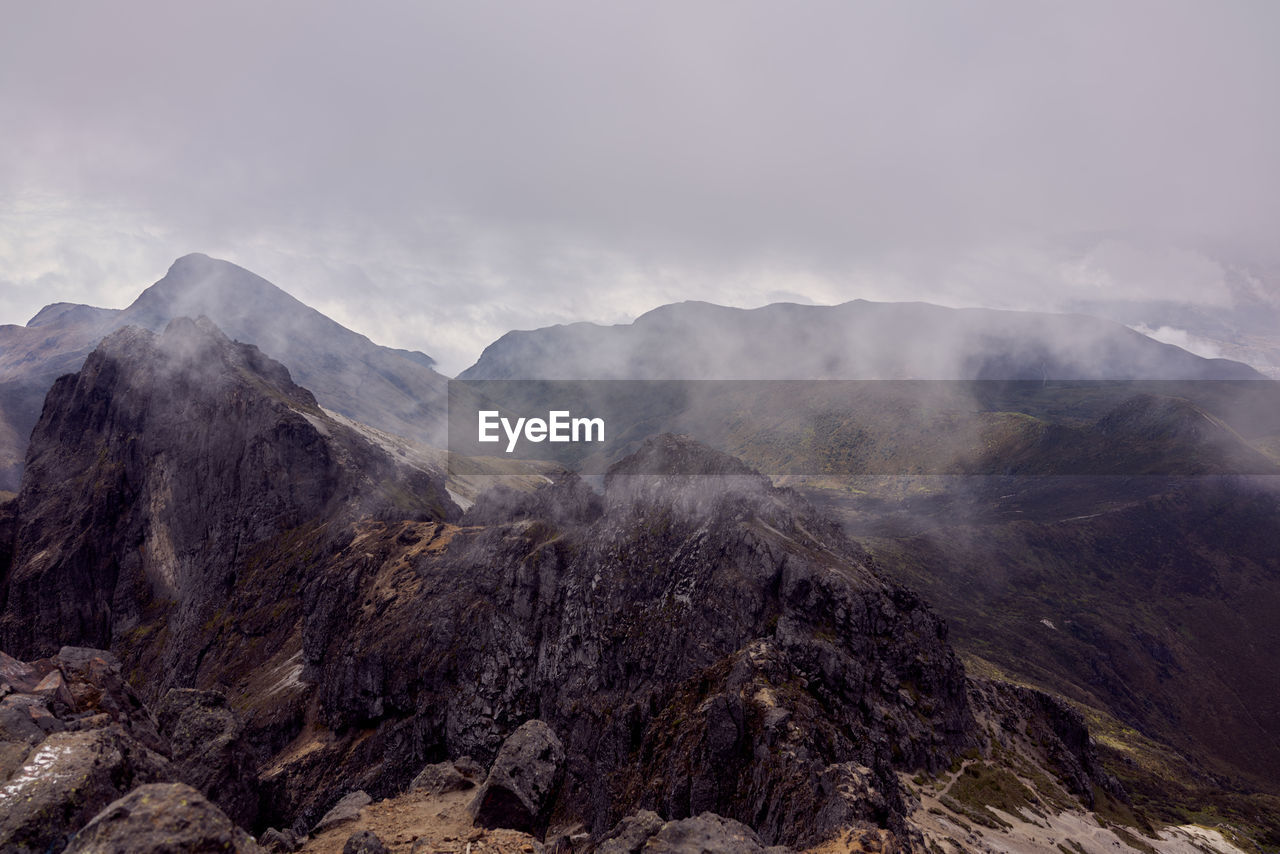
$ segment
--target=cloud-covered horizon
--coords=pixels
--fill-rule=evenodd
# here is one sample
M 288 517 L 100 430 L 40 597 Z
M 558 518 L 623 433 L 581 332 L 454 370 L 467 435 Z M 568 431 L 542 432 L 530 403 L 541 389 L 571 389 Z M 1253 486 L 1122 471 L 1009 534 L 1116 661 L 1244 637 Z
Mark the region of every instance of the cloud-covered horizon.
M 620 323 L 663 303 L 692 298 L 745 307 L 780 301 L 836 303 L 852 299 L 922 299 L 953 305 L 1056 309 L 1112 299 L 1229 307 L 1245 292 L 1272 302 L 1275 264 L 1274 234 L 1280 233 L 1278 6 L 1270 2 L 976 3 L 409 4 L 228 3 L 200 8 L 151 2 L 34 4 L 10 8 L 0 42 L 0 289 L 0 322 L 23 323 L 44 304 L 61 300 L 123 307 L 180 255 L 196 250 L 241 264 L 379 343 L 424 350 L 453 374 L 501 332 L 575 320 Z

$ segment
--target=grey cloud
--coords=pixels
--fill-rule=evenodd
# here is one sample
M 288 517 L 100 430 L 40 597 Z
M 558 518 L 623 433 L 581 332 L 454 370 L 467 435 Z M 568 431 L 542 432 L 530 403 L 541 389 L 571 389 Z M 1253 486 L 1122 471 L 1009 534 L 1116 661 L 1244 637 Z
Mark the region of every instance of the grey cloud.
M 27 4 L 8 9 L 0 44 L 0 107 L 7 127 L 0 164 L 0 198 L 53 197 L 71 210 L 54 231 L 64 243 L 102 231 L 92 213 L 105 205 L 138 225 L 98 274 L 70 266 L 56 274 L 88 294 L 108 280 L 116 291 L 154 281 L 176 255 L 196 249 L 236 260 L 391 344 L 423 348 L 461 368 L 496 323 L 619 319 L 680 295 L 740 304 L 786 290 L 823 303 L 867 295 L 1046 306 L 1036 292 L 1083 287 L 1061 271 L 1059 239 L 1080 233 L 1158 235 L 1182 246 L 1226 239 L 1266 247 L 1280 228 L 1280 196 L 1274 152 L 1280 149 L 1280 55 L 1273 48 L 1280 8 L 1270 2 L 888 3 L 499 4 L 234 2 L 198 7 L 154 2 Z M 0 274 L 22 288 L 36 276 L 22 252 L 4 252 Z M 41 221 L 8 211 L 22 241 Z M 437 329 L 419 332 L 419 316 L 435 318 Z

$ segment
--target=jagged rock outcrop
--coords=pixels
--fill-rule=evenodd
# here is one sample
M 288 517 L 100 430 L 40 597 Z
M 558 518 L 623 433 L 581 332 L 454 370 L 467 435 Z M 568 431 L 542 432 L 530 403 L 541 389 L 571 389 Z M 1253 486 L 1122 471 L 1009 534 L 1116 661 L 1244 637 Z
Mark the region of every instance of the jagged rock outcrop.
M 970 679 L 971 702 L 977 714 L 989 724 L 988 729 L 997 745 L 1024 756 L 1033 756 L 1050 771 L 1058 782 L 1088 808 L 1094 808 L 1099 794 L 1127 802 L 1127 797 L 1118 781 L 1102 767 L 1085 721 L 1081 713 L 1060 699 L 1038 690 L 1006 682 L 978 679 Z
M 467 513 L 462 528 L 392 525 L 368 529 L 334 557 L 334 568 L 309 591 L 303 640 L 304 660 L 318 675 L 319 722 L 333 734 L 374 731 L 356 743 L 339 738 L 297 746 L 302 759 L 280 770 L 279 790 L 296 793 L 312 779 L 344 779 L 380 798 L 403 788 L 419 770 L 413 751 L 493 757 L 506 736 L 531 717 L 546 721 L 564 742 L 567 772 L 552 814 L 581 817 L 599 833 L 635 808 L 654 807 L 674 819 L 711 811 L 749 823 L 769 842 L 815 842 L 827 826 L 856 817 L 892 825 L 905 812 L 893 769 L 945 767 L 972 739 L 962 669 L 945 643 L 945 628 L 916 596 L 883 583 L 836 528 L 795 496 L 696 443 L 667 436 L 639 452 L 657 454 L 676 448 L 685 467 L 701 456 L 703 469 L 731 474 L 659 478 L 628 474 L 631 463 L 651 472 L 650 459 L 623 464 L 609 479 L 604 501 L 592 501 L 588 487 L 569 475 L 515 505 L 512 494 L 494 498 L 515 523 L 467 524 L 497 517 L 485 496 Z M 285 814 L 318 815 L 322 803 L 338 794 L 318 792 L 281 805 Z M 549 519 L 537 510 L 541 503 L 581 510 Z
M 327 416 L 309 392 L 293 383 L 286 369 L 251 346 L 231 342 L 207 320 L 180 319 L 158 335 L 131 327 L 112 334 L 89 356 L 80 372 L 56 381 L 34 432 L 16 508 L 11 563 L 5 582 L 0 645 L 22 659 L 48 655 L 64 642 L 120 649 L 127 667 L 157 696 L 170 687 L 192 685 L 207 654 L 228 621 L 243 620 L 242 641 L 287 630 L 298 601 L 278 579 L 251 578 L 267 551 L 289 534 L 343 517 L 445 518 L 456 511 L 438 482 L 423 472 L 399 467 L 385 452 Z M 296 554 L 294 573 L 305 572 L 306 554 Z M 305 538 L 312 549 L 325 540 L 313 532 Z
M 66 850 L 70 854 L 259 854 L 262 850 L 244 830 L 238 827 L 220 810 L 196 790 L 182 783 L 166 783 L 140 786 L 107 806 L 77 833 Z
M 41 852 L 62 850 L 71 835 L 106 805 L 139 784 L 175 779 L 176 770 L 168 760 L 168 745 L 158 734 L 154 718 L 121 676 L 119 663 L 109 652 L 65 647 L 56 657 L 26 663 L 0 653 L 0 777 L 0 851 Z

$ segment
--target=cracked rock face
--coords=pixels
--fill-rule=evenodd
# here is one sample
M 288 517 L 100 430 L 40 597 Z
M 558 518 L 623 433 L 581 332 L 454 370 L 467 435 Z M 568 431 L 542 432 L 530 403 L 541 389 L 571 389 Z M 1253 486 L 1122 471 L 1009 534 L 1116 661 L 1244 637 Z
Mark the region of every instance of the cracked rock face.
M 316 603 L 304 625 L 304 656 L 315 671 L 324 724 L 333 731 L 374 730 L 353 752 L 317 750 L 283 775 L 290 785 L 318 777 L 348 779 L 377 797 L 395 792 L 421 769 L 399 744 L 450 755 L 496 756 L 505 738 L 533 717 L 548 724 L 565 746 L 565 772 L 550 817 L 580 818 L 599 834 L 634 809 L 649 808 L 675 819 L 710 811 L 751 824 L 768 843 L 802 844 L 851 817 L 894 825 L 905 811 L 894 769 L 944 767 L 972 741 L 962 668 L 945 642 L 945 627 L 915 595 L 886 584 L 837 530 L 793 494 L 749 473 L 663 479 L 628 475 L 624 466 L 610 478 L 604 500 L 592 502 L 588 487 L 570 476 L 523 499 L 482 496 L 457 529 L 435 534 L 407 560 L 399 528 L 370 529 L 335 557 L 335 568 L 310 593 Z M 725 470 L 714 452 L 691 443 L 677 449 L 683 458 L 705 453 L 708 470 Z M 580 508 L 573 514 L 541 513 L 546 506 Z M 304 799 L 285 812 L 314 810 Z
M 119 648 L 131 675 L 156 700 L 170 687 L 190 687 L 226 620 L 229 601 L 259 560 L 255 551 L 290 531 L 344 517 L 445 518 L 457 512 L 438 482 L 423 472 L 403 470 L 386 453 L 326 415 L 309 391 L 294 384 L 287 369 L 251 346 L 232 342 L 208 321 L 181 318 L 157 335 L 130 326 L 111 335 L 88 357 L 79 373 L 60 378 L 50 391 L 29 448 L 24 479 L 13 510 L 11 558 L 0 616 L 0 647 L 21 659 L 53 654 L 62 643 Z M 248 634 L 263 635 L 288 613 L 264 613 Z

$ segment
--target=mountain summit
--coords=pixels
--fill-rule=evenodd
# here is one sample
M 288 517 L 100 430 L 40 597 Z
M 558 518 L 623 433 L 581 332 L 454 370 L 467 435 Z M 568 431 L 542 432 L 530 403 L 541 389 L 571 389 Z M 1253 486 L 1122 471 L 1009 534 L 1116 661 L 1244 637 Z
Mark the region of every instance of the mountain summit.
M 361 422 L 423 442 L 442 444 L 446 378 L 433 370 L 434 361 L 424 353 L 382 347 L 311 308 L 263 278 L 229 262 L 191 253 L 175 260 L 164 277 L 143 292 L 128 308 L 117 310 L 62 303 L 46 306 L 25 326 L 0 326 L 0 489 L 16 489 L 27 441 L 46 392 L 58 376 L 78 370 L 88 353 L 110 332 L 131 325 L 158 332 L 178 317 L 207 317 L 231 338 L 258 346 L 263 352 L 287 366 L 298 383 L 313 391 L 320 405 Z

